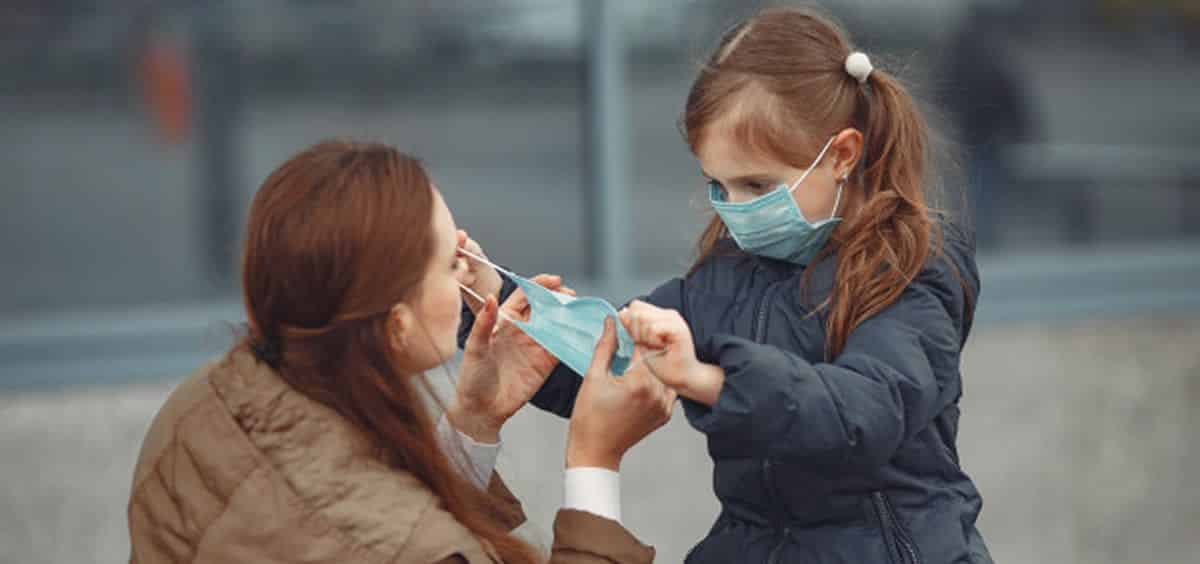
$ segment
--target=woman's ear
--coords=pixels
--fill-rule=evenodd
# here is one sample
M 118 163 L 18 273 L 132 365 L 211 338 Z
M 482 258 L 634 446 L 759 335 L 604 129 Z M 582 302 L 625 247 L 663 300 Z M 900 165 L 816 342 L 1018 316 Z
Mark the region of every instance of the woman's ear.
M 864 139 L 862 133 L 854 128 L 845 128 L 835 136 L 830 148 L 831 158 L 835 178 L 841 179 L 850 176 L 862 155 Z
M 416 319 L 415 312 L 408 304 L 401 302 L 396 304 L 389 310 L 387 323 L 388 343 L 394 353 L 403 354 L 407 350 L 416 326 Z

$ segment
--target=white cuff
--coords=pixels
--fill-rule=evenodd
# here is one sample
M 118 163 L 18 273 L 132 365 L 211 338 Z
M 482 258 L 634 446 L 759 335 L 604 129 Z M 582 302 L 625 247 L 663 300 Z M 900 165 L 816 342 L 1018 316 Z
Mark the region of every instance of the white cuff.
M 462 475 L 482 489 L 486 489 L 492 473 L 495 467 L 502 444 L 498 442 L 494 444 L 480 443 L 453 427 L 444 413 L 437 423 L 437 436 L 441 447 L 451 461 Z
M 565 473 L 565 487 L 563 508 L 589 512 L 620 523 L 621 518 L 619 473 L 604 468 L 586 467 L 568 468 Z

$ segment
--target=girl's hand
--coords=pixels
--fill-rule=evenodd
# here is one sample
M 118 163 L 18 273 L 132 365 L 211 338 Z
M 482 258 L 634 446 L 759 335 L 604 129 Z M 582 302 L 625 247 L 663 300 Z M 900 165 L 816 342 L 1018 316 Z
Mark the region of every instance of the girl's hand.
M 639 362 L 639 353 L 636 349 L 631 366 L 621 377 L 615 377 L 609 372 L 611 357 L 617 346 L 615 323 L 611 318 L 606 318 L 603 334 L 596 347 L 591 365 L 584 376 L 569 425 L 566 458 L 566 468 L 583 467 L 600 467 L 617 471 L 625 452 L 669 420 L 677 393 L 665 386 L 651 374 L 644 363 Z
M 480 442 L 496 442 L 501 426 L 534 395 L 559 361 L 513 324 L 502 318 L 528 320 L 530 309 L 525 294 L 517 289 L 500 308 L 494 296 L 487 296 L 465 345 L 457 384 L 455 402 L 447 414 L 454 426 Z M 551 290 L 571 293 L 570 289 L 563 287 L 561 277 L 543 274 L 533 277 L 534 281 Z
M 724 379 L 723 371 L 719 367 L 700 362 L 696 357 L 692 335 L 686 322 L 677 311 L 658 307 L 636 300 L 620 312 L 621 320 L 637 344 L 651 351 L 643 351 L 643 362 L 657 378 L 683 396 L 708 405 L 715 403 Z
M 460 255 L 457 259 L 463 261 L 463 275 L 461 283 L 485 298 L 489 296 L 499 296 L 502 285 L 502 280 L 499 273 L 488 264 Z M 478 242 L 470 238 L 466 230 L 457 230 L 457 247 L 479 256 L 487 258 Z M 465 298 L 472 312 L 478 315 L 482 304 L 477 300 L 466 297 Z

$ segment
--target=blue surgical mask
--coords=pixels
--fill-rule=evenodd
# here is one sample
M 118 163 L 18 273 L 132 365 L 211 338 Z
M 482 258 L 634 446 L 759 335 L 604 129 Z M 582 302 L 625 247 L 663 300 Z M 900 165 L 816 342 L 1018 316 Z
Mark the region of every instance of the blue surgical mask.
M 613 374 L 622 375 L 629 365 L 634 351 L 633 339 L 621 323 L 616 309 L 604 299 L 593 297 L 577 297 L 549 290 L 533 281 L 517 275 L 482 258 L 460 249 L 464 255 L 488 264 L 512 280 L 525 294 L 530 307 L 530 315 L 528 321 L 506 318 L 558 359 L 580 375 L 585 374 L 591 363 L 595 348 L 601 338 L 605 317 L 614 317 L 618 346 L 611 359 L 610 370 Z
M 834 138 L 830 138 L 808 169 L 790 187 L 782 184 L 771 192 L 748 202 L 734 203 L 726 201 L 724 192 L 715 181 L 710 183 L 710 201 L 714 209 L 739 247 L 749 253 L 806 265 L 824 245 L 833 229 L 842 219 L 836 216 L 844 182 L 839 182 L 833 210 L 829 218 L 813 223 L 806 219 L 791 194 L 817 166 L 831 145 Z

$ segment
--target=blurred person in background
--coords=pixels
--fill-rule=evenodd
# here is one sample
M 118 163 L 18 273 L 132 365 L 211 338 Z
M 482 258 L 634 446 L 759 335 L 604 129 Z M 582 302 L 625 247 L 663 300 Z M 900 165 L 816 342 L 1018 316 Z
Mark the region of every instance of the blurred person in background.
M 972 215 L 972 224 L 979 247 L 989 249 L 998 245 L 1000 206 L 1016 187 L 1016 166 L 1008 150 L 1015 144 L 1032 140 L 1035 135 L 1035 122 L 1032 108 L 1022 77 L 1006 47 L 1012 15 L 1004 2 L 992 1 L 971 3 L 963 23 L 950 41 L 944 72 L 949 85 L 948 108 L 957 126 L 959 139 L 966 153 L 966 170 L 970 197 L 967 208 Z
M 536 562 L 546 558 L 511 531 L 525 519 L 520 505 L 494 471 L 501 427 L 539 388 L 557 361 L 512 324 L 498 318 L 523 319 L 530 313 L 523 293 L 512 294 L 500 308 L 492 295 L 478 306 L 457 377 L 455 396 L 442 418 L 431 415 L 417 382 L 422 374 L 452 359 L 462 303 L 459 289 L 480 284 L 459 253 L 465 245 L 480 250 L 455 224 L 441 196 L 418 162 L 388 146 L 326 141 L 295 156 L 271 173 L 255 196 L 248 218 L 242 277 L 249 332 L 223 357 L 199 370 L 175 389 L 150 426 L 135 471 L 128 511 L 133 563 L 175 562 Z M 621 526 L 617 471 L 625 451 L 667 421 L 676 395 L 641 367 L 611 378 L 608 365 L 616 346 L 614 320 L 608 318 L 568 430 L 565 504 L 555 520 L 550 562 L 650 562 L 655 554 Z M 535 280 L 549 289 L 562 288 L 560 278 L 542 275 Z

